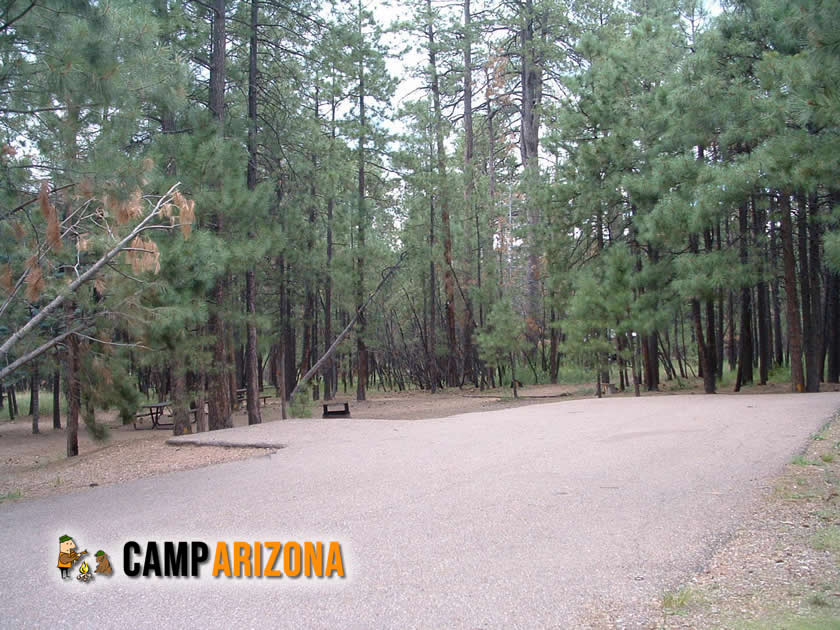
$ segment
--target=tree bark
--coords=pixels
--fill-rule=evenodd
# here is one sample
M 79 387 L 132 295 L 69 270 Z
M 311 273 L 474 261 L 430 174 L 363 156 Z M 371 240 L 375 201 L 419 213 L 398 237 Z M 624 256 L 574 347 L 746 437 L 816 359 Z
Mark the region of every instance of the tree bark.
M 741 289 L 741 309 L 739 343 L 738 369 L 734 391 L 738 392 L 743 384 L 753 382 L 753 345 L 751 295 L 751 288 L 746 286 Z M 748 260 L 748 241 L 750 232 L 748 226 L 748 208 L 746 203 L 739 208 L 739 226 L 740 238 L 739 243 L 740 261 L 742 265 L 746 267 Z
M 753 200 L 753 223 L 755 244 L 757 249 L 759 281 L 756 288 L 757 300 L 758 343 L 759 357 L 759 385 L 766 385 L 769 377 L 769 369 L 771 357 L 770 321 L 769 304 L 769 295 L 767 283 L 765 279 L 765 271 L 764 260 L 766 260 L 766 220 L 764 210 Z
M 40 391 L 40 369 L 39 361 L 35 361 L 32 368 L 30 388 L 30 411 L 32 419 L 32 433 L 36 434 L 40 433 L 39 428 L 39 423 L 40 403 L 39 399 Z
M 431 0 L 426 0 L 427 14 L 426 30 L 429 47 L 428 51 L 430 78 L 434 119 L 434 130 L 436 149 L 435 161 L 438 179 L 437 186 L 437 197 L 441 214 L 441 228 L 443 241 L 445 313 L 448 349 L 446 368 L 446 382 L 449 387 L 458 385 L 457 372 L 457 343 L 455 325 L 455 290 L 452 266 L 452 242 L 450 220 L 449 197 L 447 190 L 446 158 L 440 97 L 440 88 L 437 67 L 436 43 Z
M 208 376 L 208 425 L 210 430 L 223 429 L 232 426 L 232 400 L 230 396 L 230 366 L 228 362 L 227 327 L 222 314 L 226 299 L 227 273 L 217 279 L 213 294 L 213 309 L 208 322 L 209 330 L 214 337 L 212 352 L 213 366 Z M 212 7 L 211 53 L 209 91 L 209 106 L 217 125 L 219 134 L 224 136 L 225 72 L 226 25 L 226 0 L 214 0 Z M 223 235 L 225 227 L 222 211 L 217 211 L 214 217 L 215 230 L 218 235 Z
M 786 314 L 788 333 L 792 386 L 793 392 L 804 392 L 804 376 L 802 362 L 802 335 L 796 283 L 796 266 L 792 228 L 790 198 L 788 194 L 782 193 L 780 199 L 780 226 L 784 266 L 784 280 L 786 299 Z
M 246 402 L 249 425 L 258 424 L 262 421 L 259 403 L 259 368 L 257 332 L 255 319 L 256 315 L 256 276 L 254 268 L 246 271 L 246 290 L 245 294 L 246 310 L 246 337 L 245 370 Z M 248 137 L 248 147 L 249 157 L 246 177 L 248 190 L 255 190 L 257 182 L 257 86 L 258 73 L 257 69 L 259 6 L 258 0 L 251 0 L 250 15 L 249 66 L 248 99 L 248 116 L 249 120 Z
M 365 251 L 365 232 L 368 219 L 366 209 L 366 173 L 365 169 L 366 157 L 365 149 L 366 137 L 365 128 L 366 124 L 365 69 L 363 55 L 360 51 L 360 57 L 358 61 L 358 81 L 359 127 L 360 131 L 358 151 L 358 201 L 356 269 L 355 286 L 356 307 L 358 316 L 358 324 L 356 338 L 357 366 L 357 401 L 364 401 L 366 397 L 366 392 L 368 365 L 367 349 L 365 344 L 366 320 L 362 307 L 364 296 Z M 362 4 L 359 0 L 358 12 L 358 35 L 361 42 L 363 38 L 362 27 Z
M 810 267 L 808 251 L 808 205 L 804 196 L 797 196 L 798 204 L 797 224 L 798 240 L 799 284 L 801 292 L 802 332 L 802 341 L 805 358 L 805 392 L 819 392 L 819 378 L 817 329 L 812 306 Z
M 52 416 L 54 429 L 61 429 L 60 412 L 60 369 L 57 365 L 53 372 L 53 380 L 52 389 L 53 405 Z

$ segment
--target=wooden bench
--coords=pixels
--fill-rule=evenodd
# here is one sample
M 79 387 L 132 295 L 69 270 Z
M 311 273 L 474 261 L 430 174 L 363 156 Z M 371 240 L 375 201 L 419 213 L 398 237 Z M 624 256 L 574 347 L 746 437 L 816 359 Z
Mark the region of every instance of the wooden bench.
M 340 416 L 343 417 L 350 417 L 349 402 L 335 402 L 333 403 L 323 403 L 323 418 Z M 341 409 L 330 409 L 331 405 L 334 407 L 338 405 L 342 405 Z
M 246 401 L 247 395 L 247 389 L 237 389 L 236 392 L 236 402 L 240 405 Z M 271 395 L 262 393 L 262 390 L 258 395 L 258 399 L 262 402 L 263 406 L 267 406 L 267 399 L 274 397 Z
M 146 418 L 150 418 L 152 422 L 152 426 L 148 428 L 153 430 L 159 428 L 174 428 L 174 422 L 161 422 L 161 418 L 164 416 L 164 412 L 170 408 L 172 404 L 170 401 L 144 405 L 141 407 L 144 411 L 136 413 L 133 425 L 135 430 L 143 427 L 138 427 L 138 420 L 141 421 Z M 197 409 L 187 409 L 192 417 L 191 424 L 195 424 L 197 420 Z M 171 418 L 171 410 L 167 417 Z

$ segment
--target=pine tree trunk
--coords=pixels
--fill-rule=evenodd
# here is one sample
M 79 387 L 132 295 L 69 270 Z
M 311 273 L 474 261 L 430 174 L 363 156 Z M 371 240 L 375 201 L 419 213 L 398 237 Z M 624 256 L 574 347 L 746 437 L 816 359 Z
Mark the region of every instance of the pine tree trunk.
M 173 435 L 178 436 L 192 433 L 191 424 L 191 417 L 189 407 L 189 400 L 187 388 L 186 370 L 186 366 L 177 364 L 172 367 L 172 390 L 173 412 Z
M 711 322 L 707 322 L 708 335 L 704 337 L 702 322 L 700 300 L 694 297 L 691 301 L 692 317 L 694 324 L 694 329 L 697 345 L 699 369 L 702 370 L 702 375 L 704 382 L 704 393 L 709 394 L 716 393 L 716 367 L 714 353 L 711 348 L 713 343 L 714 317 L 712 301 L 707 301 L 707 318 L 711 316 Z M 699 251 L 699 237 L 693 233 L 689 238 L 689 250 L 696 255 Z M 709 247 L 708 236 L 705 245 Z M 705 343 L 708 337 L 710 343 Z M 711 314 L 709 311 L 711 305 Z
M 440 99 L 440 90 L 436 59 L 436 45 L 431 0 L 426 0 L 428 20 L 426 30 L 429 46 L 428 51 L 431 89 L 434 118 L 434 131 L 436 148 L 437 192 L 441 215 L 441 228 L 443 241 L 445 314 L 448 350 L 446 368 L 446 384 L 450 387 L 457 386 L 457 345 L 455 325 L 455 290 L 452 266 L 452 242 L 450 221 L 449 196 L 446 191 L 447 180 L 446 165 L 446 157 L 443 132 L 443 123 Z
M 757 285 L 757 309 L 759 366 L 759 385 L 766 385 L 768 380 L 771 355 L 769 296 L 767 284 L 763 278 L 765 273 L 764 262 L 766 258 L 766 221 L 764 211 L 753 199 L 754 236 L 757 249 L 759 281 Z
M 40 391 L 40 361 L 37 360 L 32 363 L 32 371 L 30 387 L 30 412 L 32 419 L 32 433 L 36 434 L 40 433 L 39 428 L 39 421 L 40 403 L 39 399 Z
M 778 269 L 776 261 L 780 259 L 780 253 L 778 247 L 778 237 L 775 222 L 771 222 L 770 239 L 770 259 L 773 271 L 770 285 L 771 293 L 773 338 L 773 352 L 774 362 L 776 366 L 782 366 L 784 363 L 784 341 L 782 331 L 780 297 L 780 290 L 778 278 Z
M 259 405 L 259 397 L 260 377 L 256 323 L 256 281 L 254 268 L 246 271 L 246 289 L 245 296 L 247 320 L 246 328 L 245 376 L 246 402 L 249 425 L 261 423 L 261 411 Z M 250 15 L 249 65 L 248 94 L 248 116 L 249 120 L 248 137 L 249 158 L 246 176 L 248 189 L 254 191 L 257 181 L 257 70 L 259 7 L 258 0 L 251 0 Z
M 542 71 L 540 66 L 541 46 L 535 39 L 535 27 L 538 23 L 533 0 L 525 0 L 518 5 L 520 11 L 519 20 L 520 26 L 519 37 L 521 47 L 520 58 L 520 87 L 521 91 L 520 134 L 520 150 L 526 188 L 535 184 L 539 176 L 538 156 L 539 152 L 540 106 L 542 99 Z M 533 193 L 529 190 L 526 206 L 528 228 L 527 244 L 528 260 L 526 274 L 526 322 L 529 347 L 528 353 L 533 354 L 541 337 L 539 328 L 540 260 L 537 243 L 537 235 L 541 215 L 539 206 L 534 197 Z
M 830 383 L 840 383 L 840 331 L 837 330 L 840 323 L 840 275 L 829 271 L 826 281 L 826 320 L 825 324 L 827 353 L 828 363 L 827 368 L 826 381 Z
M 72 334 L 67 341 L 66 376 L 68 392 L 68 415 L 66 425 L 66 452 L 68 457 L 78 456 L 78 430 L 81 405 L 80 379 L 80 353 L 78 337 Z M 72 321 L 72 309 L 71 311 L 67 321 Z
M 825 351 L 824 318 L 824 306 L 821 299 L 822 293 L 820 282 L 820 275 L 822 268 L 822 259 L 820 249 L 823 237 L 819 211 L 819 206 L 816 195 L 811 195 L 808 200 L 809 211 L 808 230 L 809 270 L 809 282 L 810 288 L 814 351 L 814 376 L 812 385 L 816 385 L 813 391 L 819 391 L 819 383 L 824 380 Z
M 217 430 L 232 426 L 232 401 L 230 395 L 230 369 L 227 342 L 227 328 L 222 315 L 226 299 L 227 275 L 223 274 L 217 281 L 212 295 L 214 304 L 208 323 L 209 332 L 214 338 L 212 349 L 213 367 L 208 376 L 208 422 L 209 430 Z M 214 0 L 213 5 L 209 92 L 209 105 L 220 135 L 224 134 L 225 77 L 226 11 L 226 0 Z M 215 230 L 218 235 L 223 235 L 225 228 L 222 212 L 217 212 L 214 217 Z
M 61 429 L 60 412 L 60 368 L 56 367 L 53 372 L 52 396 L 53 400 L 53 412 L 52 410 L 53 426 L 54 429 Z
M 780 226 L 784 265 L 784 280 L 786 299 L 786 312 L 789 346 L 789 359 L 791 370 L 793 392 L 804 392 L 804 376 L 802 362 L 802 333 L 800 325 L 800 317 L 796 285 L 796 263 L 795 259 L 791 215 L 790 196 L 784 193 L 780 196 L 780 211 L 781 215 Z
M 327 253 L 325 275 L 324 298 L 324 348 L 326 352 L 333 342 L 332 327 L 332 283 L 331 270 L 333 251 L 333 238 L 332 229 L 334 202 L 330 197 L 327 204 Z M 336 389 L 336 384 L 334 376 L 334 360 L 331 356 L 325 365 L 324 372 L 324 383 L 325 387 L 324 400 L 328 401 L 333 399 Z
M 357 245 L 355 290 L 356 306 L 358 317 L 356 336 L 357 366 L 357 401 L 364 401 L 366 397 L 366 387 L 368 375 L 367 352 L 364 338 L 366 331 L 366 317 L 363 311 L 364 298 L 365 246 L 365 228 L 368 220 L 366 210 L 365 134 L 366 116 L 365 82 L 364 59 L 360 57 L 358 69 L 358 94 L 360 133 L 358 152 L 358 192 Z M 362 27 L 362 6 L 359 0 L 358 31 L 359 38 L 363 40 Z
M 805 358 L 805 372 L 806 376 L 805 387 L 805 392 L 819 392 L 819 355 L 818 328 L 813 308 L 810 265 L 808 246 L 808 204 L 803 196 L 798 196 L 798 214 L 797 221 L 799 256 L 799 283 L 801 291 L 802 331 L 802 339 Z
M 740 391 L 741 385 L 753 383 L 753 343 L 752 322 L 751 287 L 742 287 L 741 294 L 741 312 L 739 342 L 738 368 L 734 392 Z M 744 203 L 739 209 L 739 218 L 740 238 L 739 247 L 741 264 L 746 266 L 748 262 L 748 241 L 749 237 L 748 218 L 748 207 Z

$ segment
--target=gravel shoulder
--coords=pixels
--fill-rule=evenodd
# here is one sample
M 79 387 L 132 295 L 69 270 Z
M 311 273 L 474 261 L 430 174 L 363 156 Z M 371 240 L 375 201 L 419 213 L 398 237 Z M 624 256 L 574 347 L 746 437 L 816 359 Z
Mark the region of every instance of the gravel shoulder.
M 840 628 L 840 417 L 836 417 L 813 437 L 801 454 L 794 456 L 778 476 L 765 486 L 761 496 L 728 542 L 719 548 L 704 569 L 686 581 L 663 593 L 660 602 L 653 602 L 650 627 L 670 630 L 716 628 L 738 630 L 771 628 L 796 630 Z

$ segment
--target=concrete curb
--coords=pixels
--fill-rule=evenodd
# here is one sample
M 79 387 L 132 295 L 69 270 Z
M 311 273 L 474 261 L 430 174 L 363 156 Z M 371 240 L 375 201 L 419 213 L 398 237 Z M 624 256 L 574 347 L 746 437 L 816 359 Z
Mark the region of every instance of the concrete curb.
M 177 446 L 181 445 L 204 446 L 210 446 L 230 448 L 250 448 L 273 449 L 282 449 L 286 447 L 286 444 L 280 443 L 239 441 L 219 440 L 185 439 L 179 436 L 178 438 L 173 438 L 166 440 L 166 445 Z

